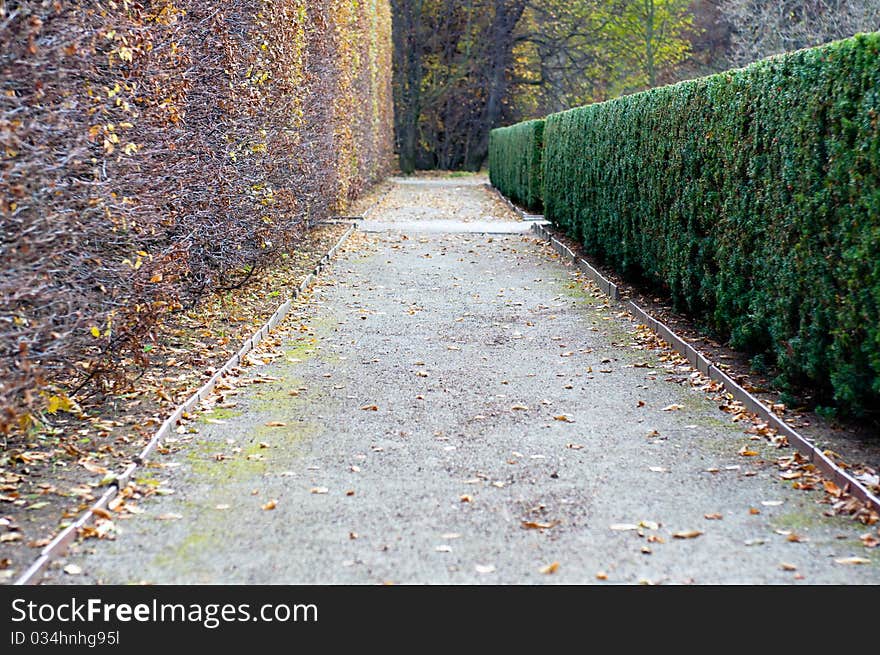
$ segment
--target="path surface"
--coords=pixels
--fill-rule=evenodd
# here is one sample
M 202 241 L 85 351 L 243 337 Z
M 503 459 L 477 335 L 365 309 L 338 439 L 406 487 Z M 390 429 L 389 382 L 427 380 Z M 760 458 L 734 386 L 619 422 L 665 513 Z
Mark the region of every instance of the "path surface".
M 815 494 L 792 490 L 774 467 L 737 454 L 745 444 L 773 459 L 779 451 L 750 439 L 702 391 L 668 381 L 659 353 L 635 347 L 633 322 L 590 292 L 545 246 L 524 235 L 436 234 L 411 221 L 457 220 L 516 228 L 500 203 L 480 186 L 454 179 L 396 185 L 370 216 L 387 231 L 359 236 L 323 277 L 311 301 L 297 310 L 290 334 L 261 365 L 248 370 L 242 392 L 199 420 L 139 482 L 175 492 L 142 501 L 139 514 L 117 522 L 116 540 L 87 540 L 70 558 L 84 575 L 49 574 L 52 582 L 259 583 L 590 583 L 607 575 L 608 582 L 787 583 L 880 583 L 878 556 L 860 545 L 861 526 L 847 519 L 825 517 Z M 833 560 L 853 556 L 872 558 L 870 565 L 842 565 Z M 702 531 L 701 537 L 676 539 L 673 532 Z M 558 562 L 555 574 L 540 572 Z

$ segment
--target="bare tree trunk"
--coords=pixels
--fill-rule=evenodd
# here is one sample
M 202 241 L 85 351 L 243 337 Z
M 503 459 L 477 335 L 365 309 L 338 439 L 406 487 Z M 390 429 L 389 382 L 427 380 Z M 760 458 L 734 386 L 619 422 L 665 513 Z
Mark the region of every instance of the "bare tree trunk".
M 403 173 L 411 174 L 416 168 L 419 117 L 421 113 L 421 85 L 423 72 L 420 43 L 420 28 L 422 20 L 423 0 L 391 0 L 392 9 L 395 55 L 394 80 L 396 136 L 400 168 Z
M 508 82 L 508 73 L 512 63 L 513 47 L 515 39 L 514 32 L 527 4 L 526 0 L 494 0 L 494 16 L 487 36 L 488 60 L 488 72 L 487 99 L 481 123 L 477 128 L 480 132 L 465 164 L 468 170 L 478 170 L 484 162 L 488 152 L 489 131 L 500 124 L 503 107 L 502 102 L 507 92 Z

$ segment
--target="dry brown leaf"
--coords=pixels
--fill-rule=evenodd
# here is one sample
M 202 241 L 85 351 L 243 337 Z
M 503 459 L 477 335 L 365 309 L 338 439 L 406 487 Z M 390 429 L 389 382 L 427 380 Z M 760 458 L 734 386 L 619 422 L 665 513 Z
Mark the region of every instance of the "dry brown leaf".
M 608 578 L 608 574 L 600 571 L 596 573 L 595 577 L 599 580 L 607 580 Z
M 678 404 L 671 404 L 661 409 L 661 411 L 677 411 L 685 408 L 683 407 L 685 406 Z
M 359 408 L 362 410 L 367 411 L 378 411 L 378 406 L 374 404 L 370 404 L 372 405 L 365 405 Z
M 473 497 L 472 496 L 467 494 L 464 494 L 460 496 L 460 502 L 465 503 L 469 503 L 473 501 Z
M 703 532 L 698 530 L 691 530 L 687 531 L 682 531 L 673 533 L 673 537 L 677 539 L 691 539 L 696 538 L 704 534 Z
M 780 568 L 785 571 L 797 571 L 797 566 L 793 564 L 785 562 L 781 562 L 783 563 L 780 563 Z
M 273 499 L 269 500 L 266 504 L 262 505 L 262 509 L 266 511 L 272 510 L 276 509 L 277 505 L 277 501 Z
M 516 404 L 511 407 L 512 412 L 513 411 L 526 411 L 529 409 L 526 405 Z
M 562 422 L 573 423 L 575 422 L 573 418 L 567 415 L 561 414 L 563 415 L 559 415 L 553 416 L 554 420 Z
M 558 523 L 554 522 L 550 522 L 522 521 L 521 526 L 526 529 L 549 529 L 554 527 Z
M 554 562 L 550 564 L 541 568 L 539 571 L 542 574 L 551 575 L 557 572 L 560 566 L 559 562 Z
M 112 517 L 111 513 L 105 509 L 95 507 L 90 511 L 96 516 L 106 519 L 111 519 Z
M 755 508 L 750 508 L 749 510 L 749 514 L 752 515 L 760 515 L 761 513 L 761 511 L 759 509 Z
M 708 513 L 710 514 L 705 514 L 704 517 L 707 520 L 722 520 L 724 516 L 720 513 Z
M 750 450 L 747 446 L 743 446 L 738 452 L 738 454 L 744 457 L 750 457 L 757 456 L 760 454 L 756 451 Z
M 323 494 L 327 494 L 330 490 L 326 487 L 322 487 L 318 486 L 310 489 L 310 493 L 319 495 Z
M 270 421 L 264 424 L 268 427 L 284 427 L 287 425 L 285 422 L 277 421 Z

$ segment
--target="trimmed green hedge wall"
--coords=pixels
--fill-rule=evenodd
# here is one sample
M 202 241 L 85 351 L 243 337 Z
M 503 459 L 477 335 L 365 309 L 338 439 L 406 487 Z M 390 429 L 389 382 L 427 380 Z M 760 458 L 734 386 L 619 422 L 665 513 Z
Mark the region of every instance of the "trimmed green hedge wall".
M 546 217 L 581 240 L 587 250 L 625 274 L 645 277 L 668 288 L 675 303 L 730 340 L 734 347 L 763 354 L 783 372 L 782 384 L 815 390 L 818 401 L 857 415 L 880 408 L 880 32 L 768 59 L 745 68 L 551 116 L 545 121 L 543 198 Z
M 544 120 L 534 120 L 508 127 L 495 129 L 490 133 L 489 154 L 491 182 L 497 189 L 514 201 L 533 211 L 540 211 L 542 207 L 542 157 Z

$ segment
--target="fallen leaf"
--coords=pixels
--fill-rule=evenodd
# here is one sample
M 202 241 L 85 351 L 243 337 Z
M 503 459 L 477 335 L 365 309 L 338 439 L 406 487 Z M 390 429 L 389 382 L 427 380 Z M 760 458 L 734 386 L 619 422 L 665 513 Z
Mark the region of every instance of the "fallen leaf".
M 172 520 L 178 520 L 183 518 L 181 514 L 175 513 L 164 513 L 157 516 L 157 520 L 161 520 L 165 521 Z
M 678 404 L 671 404 L 661 409 L 663 410 L 660 411 L 677 411 L 685 408 L 683 407 L 685 406 Z
M 95 515 L 101 518 L 108 519 L 112 519 L 112 514 L 105 509 L 95 507 L 90 511 Z
M 460 502 L 465 503 L 469 503 L 473 501 L 473 497 L 472 496 L 467 494 L 464 494 L 460 496 Z
M 756 451 L 750 450 L 747 446 L 743 446 L 738 452 L 739 455 L 746 457 L 758 456 L 760 454 Z
M 108 473 L 108 469 L 95 463 L 88 460 L 80 460 L 79 463 L 88 471 L 92 473 L 97 474 L 104 475 Z
M 575 421 L 572 417 L 562 414 L 564 415 L 557 415 L 552 418 L 557 421 L 570 423 L 574 423 Z
M 584 446 L 580 444 L 571 443 L 566 445 L 566 448 L 574 450 L 580 450 L 584 448 Z
M 761 511 L 759 509 L 755 508 L 750 508 L 749 510 L 749 514 L 752 515 L 760 515 L 761 513 Z
M 355 491 L 353 490 L 347 490 L 345 495 L 349 497 L 350 497 L 355 495 Z
M 677 539 L 691 539 L 696 538 L 704 534 L 703 532 L 698 530 L 691 530 L 687 531 L 674 532 L 672 536 Z
M 516 404 L 511 407 L 512 412 L 513 411 L 526 411 L 529 409 L 526 405 Z
M 262 509 L 266 511 L 272 510 L 276 509 L 277 505 L 277 501 L 273 499 L 269 500 L 266 504 L 262 505 Z
M 374 404 L 370 405 L 365 405 L 359 408 L 362 410 L 367 411 L 378 411 L 378 406 Z
M 548 523 L 544 522 L 528 521 L 522 521 L 521 526 L 526 529 L 548 529 L 552 528 L 557 524 L 554 522 Z
M 329 489 L 325 487 L 319 487 L 314 487 L 310 489 L 310 493 L 313 494 L 327 494 L 329 491 Z
M 834 560 L 836 564 L 847 565 L 859 565 L 870 564 L 872 560 L 862 557 L 848 557 L 846 558 L 839 558 Z
M 63 571 L 67 574 L 73 576 L 80 575 L 82 572 L 82 568 L 75 564 L 69 564 L 64 567 Z
M 644 554 L 652 554 L 652 552 L 653 552 L 651 548 L 647 546 L 642 546 L 640 551 Z
M 556 573 L 560 566 L 558 562 L 554 562 L 550 564 L 539 569 L 539 573 L 550 575 Z
M 705 514 L 704 517 L 707 520 L 722 520 L 724 516 L 720 513 L 708 513 L 710 514 Z
M 660 467 L 653 466 L 648 468 L 651 472 L 660 473 L 666 473 L 670 470 L 664 467 Z
M 0 543 L 9 543 L 22 540 L 24 538 L 20 532 L 15 531 L 13 532 L 7 532 L 1 535 L 0 536 Z
M 785 571 L 797 571 L 797 566 L 793 564 L 785 562 L 781 562 L 783 563 L 780 563 L 780 568 Z
M 608 578 L 608 574 L 604 572 L 597 572 L 595 576 L 597 580 L 607 580 Z
M 275 421 L 270 421 L 264 424 L 268 427 L 284 427 L 287 425 L 285 422 Z
M 808 541 L 808 539 L 799 535 L 792 533 L 787 536 L 787 541 L 794 543 L 802 543 Z
M 654 521 L 643 520 L 638 523 L 639 527 L 644 528 L 650 530 L 657 530 L 660 528 L 660 524 Z
M 880 538 L 869 533 L 865 534 L 860 536 L 860 540 L 864 543 L 862 544 L 867 548 L 875 548 L 880 546 Z

